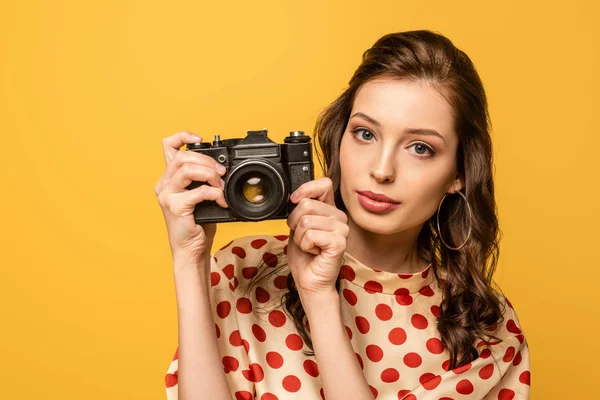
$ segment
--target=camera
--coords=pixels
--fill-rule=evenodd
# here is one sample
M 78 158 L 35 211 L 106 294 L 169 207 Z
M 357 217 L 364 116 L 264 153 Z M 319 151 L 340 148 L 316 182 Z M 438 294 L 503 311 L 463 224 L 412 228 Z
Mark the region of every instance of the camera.
M 226 172 L 222 178 L 225 182 L 224 195 L 229 208 L 223 208 L 214 201 L 209 200 L 198 203 L 193 211 L 196 224 L 244 221 L 257 221 L 287 218 L 296 205 L 289 200 L 289 195 L 304 183 L 314 179 L 314 170 L 310 137 L 305 135 L 303 131 L 293 131 L 284 139 L 284 143 L 278 144 L 267 137 L 268 129 L 248 130 L 245 138 L 222 139 L 216 134 L 213 142 L 203 142 L 187 144 L 186 150 L 204 154 L 214 159 L 226 168 Z M 207 183 L 194 181 L 186 188 L 191 190 Z

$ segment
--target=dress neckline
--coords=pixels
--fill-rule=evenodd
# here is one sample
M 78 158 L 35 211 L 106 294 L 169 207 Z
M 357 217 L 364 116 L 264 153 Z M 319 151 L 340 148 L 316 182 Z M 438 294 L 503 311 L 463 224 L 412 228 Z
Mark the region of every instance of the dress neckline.
M 419 272 L 410 274 L 401 274 L 378 270 L 365 265 L 350 254 L 345 251 L 344 256 L 344 264 L 340 270 L 340 277 L 349 281 L 356 285 L 363 287 L 368 293 L 383 293 L 397 295 L 406 295 L 422 291 L 431 292 L 429 285 L 435 281 L 435 277 L 433 272 L 431 263 L 423 270 Z

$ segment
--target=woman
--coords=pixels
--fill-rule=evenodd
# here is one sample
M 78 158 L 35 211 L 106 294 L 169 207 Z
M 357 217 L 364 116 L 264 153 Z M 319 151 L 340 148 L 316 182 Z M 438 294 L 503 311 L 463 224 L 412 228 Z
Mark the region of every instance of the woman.
M 319 116 L 315 130 L 325 177 L 303 184 L 290 198 L 297 206 L 288 218 L 290 237 L 265 235 L 237 238 L 210 257 L 215 225 L 196 226 L 192 210 L 199 201 L 212 200 L 227 208 L 223 193 L 222 171 L 212 158 L 179 149 L 182 145 L 202 140 L 185 131 L 163 140 L 167 170 L 154 187 L 166 221 L 173 258 L 179 322 L 179 347 L 165 377 L 168 399 L 374 399 L 525 399 L 529 397 L 529 351 L 512 304 L 493 287 L 492 276 L 497 262 L 499 234 L 492 174 L 492 152 L 486 96 L 478 74 L 468 57 L 443 36 L 426 30 L 385 35 L 363 54 L 363 60 L 344 93 Z M 210 183 L 192 191 L 184 189 L 193 180 Z

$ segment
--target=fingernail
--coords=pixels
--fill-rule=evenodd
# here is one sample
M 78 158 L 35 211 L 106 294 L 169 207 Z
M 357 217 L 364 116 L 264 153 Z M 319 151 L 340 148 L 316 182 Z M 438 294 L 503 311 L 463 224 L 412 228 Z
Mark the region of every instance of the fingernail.
M 222 165 L 218 163 L 216 163 L 216 168 L 217 172 L 221 173 L 222 174 L 226 172 L 226 168 Z
M 291 199 L 294 203 L 295 202 L 297 201 L 299 197 L 299 193 L 297 191 L 295 192 L 291 195 Z
M 191 135 L 190 138 L 194 140 L 200 141 L 201 139 L 202 138 L 196 135 Z

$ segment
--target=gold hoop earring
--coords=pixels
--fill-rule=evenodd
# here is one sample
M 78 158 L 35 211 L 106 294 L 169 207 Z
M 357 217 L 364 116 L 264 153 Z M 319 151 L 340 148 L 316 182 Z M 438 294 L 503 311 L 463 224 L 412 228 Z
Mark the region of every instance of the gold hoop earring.
M 469 216 L 469 232 L 465 241 L 461 246 L 455 248 L 450 246 L 444 241 L 441 231 L 439 221 L 439 217 L 441 206 L 444 200 L 449 193 L 446 193 L 440 202 L 438 209 L 437 218 L 437 223 L 438 233 L 440 238 L 442 242 L 448 249 L 453 250 L 460 250 L 468 241 L 471 235 L 472 227 L 472 214 L 471 209 L 465 195 L 462 192 L 458 191 L 454 193 L 460 194 L 466 202 Z

